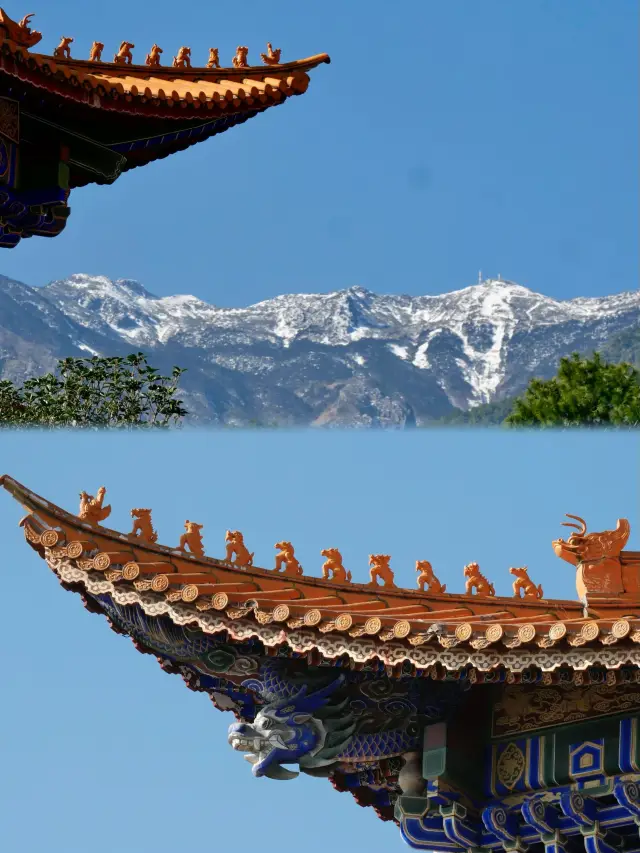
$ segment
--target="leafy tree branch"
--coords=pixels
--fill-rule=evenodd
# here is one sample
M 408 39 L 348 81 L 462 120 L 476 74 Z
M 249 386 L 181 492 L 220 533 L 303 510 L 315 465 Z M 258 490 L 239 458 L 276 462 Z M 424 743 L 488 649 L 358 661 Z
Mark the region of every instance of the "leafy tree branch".
M 54 372 L 26 380 L 20 388 L 8 380 L 0 380 L 0 426 L 30 426 L 109 427 L 126 426 L 165 427 L 178 424 L 188 412 L 176 396 L 181 375 L 186 371 L 174 366 L 170 376 L 161 376 L 158 370 L 149 365 L 143 352 L 123 357 L 66 358 L 59 361 Z

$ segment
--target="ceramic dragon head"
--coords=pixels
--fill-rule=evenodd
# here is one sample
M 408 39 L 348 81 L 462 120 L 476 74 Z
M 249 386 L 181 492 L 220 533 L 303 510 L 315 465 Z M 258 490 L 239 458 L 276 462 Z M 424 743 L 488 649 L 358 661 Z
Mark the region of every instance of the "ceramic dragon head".
M 327 686 L 309 694 L 305 685 L 293 696 L 269 702 L 258 713 L 252 723 L 234 723 L 229 727 L 228 740 L 234 749 L 245 753 L 245 759 L 251 762 L 253 775 L 285 780 L 295 778 L 300 772 L 285 769 L 284 764 L 299 765 L 300 771 L 317 775 L 317 771 L 335 763 L 354 732 L 355 724 L 351 715 L 344 710 L 345 703 L 330 705 L 330 696 L 344 682 L 342 676 Z
M 604 557 L 617 557 L 626 544 L 630 534 L 630 526 L 627 519 L 618 519 L 616 530 L 599 533 L 587 533 L 587 526 L 585 521 L 578 516 L 567 514 L 569 518 L 575 519 L 579 524 L 564 521 L 563 526 L 575 528 L 578 532 L 571 534 L 568 540 L 560 539 L 554 540 L 552 544 L 556 555 L 562 559 L 574 565 L 584 562 L 602 559 Z

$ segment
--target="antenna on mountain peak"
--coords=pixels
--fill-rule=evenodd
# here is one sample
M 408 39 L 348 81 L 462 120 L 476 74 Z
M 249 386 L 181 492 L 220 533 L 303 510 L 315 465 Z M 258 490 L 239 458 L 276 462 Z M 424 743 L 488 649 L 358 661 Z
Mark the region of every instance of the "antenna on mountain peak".
M 482 282 L 482 273 L 481 269 L 478 273 L 478 284 L 481 284 Z
M 501 275 L 502 274 L 498 273 L 497 278 L 498 282 L 501 282 L 502 280 Z

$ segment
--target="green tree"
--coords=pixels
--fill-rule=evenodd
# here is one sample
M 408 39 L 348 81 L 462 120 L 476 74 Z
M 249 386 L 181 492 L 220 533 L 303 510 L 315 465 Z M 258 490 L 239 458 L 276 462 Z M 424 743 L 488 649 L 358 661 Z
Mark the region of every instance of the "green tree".
M 522 398 L 515 399 L 511 413 L 504 422 L 512 426 L 558 426 L 587 425 L 640 426 L 640 373 L 630 364 L 611 364 L 604 361 L 598 352 L 590 358 L 574 353 L 570 356 L 561 359 L 557 376 L 549 380 L 532 379 Z
M 458 426 L 462 425 L 473 426 L 493 426 L 502 424 L 513 409 L 513 398 L 508 398 L 494 403 L 482 404 L 466 411 L 462 410 L 457 410 L 433 422 L 433 426 L 440 426 L 444 424 Z
M 170 376 L 161 376 L 157 370 L 149 365 L 144 354 L 139 353 L 125 357 L 66 358 L 58 362 L 55 372 L 28 379 L 20 388 L 8 380 L 0 380 L 0 426 L 63 426 L 70 427 L 167 426 L 178 424 L 187 413 L 176 395 L 183 369 L 174 367 Z

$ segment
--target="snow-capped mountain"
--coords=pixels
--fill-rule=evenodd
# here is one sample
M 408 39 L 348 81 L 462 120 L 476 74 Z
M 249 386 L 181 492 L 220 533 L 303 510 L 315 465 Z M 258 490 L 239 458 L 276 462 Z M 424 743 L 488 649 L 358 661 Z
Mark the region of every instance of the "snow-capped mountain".
M 548 377 L 554 374 L 560 357 L 575 350 L 586 352 L 599 348 L 616 334 L 640 323 L 640 292 L 628 292 L 606 297 L 560 301 L 534 292 L 513 282 L 493 279 L 439 296 L 378 295 L 359 287 L 323 294 L 284 295 L 244 308 L 219 308 L 191 296 L 156 297 L 137 282 L 76 274 L 38 289 L 0 277 L 0 372 L 15 381 L 52 368 L 58 357 L 145 351 L 154 365 L 167 370 L 173 363 L 189 369 L 183 379 L 186 405 L 201 422 L 363 425 L 403 425 L 421 423 L 486 402 L 494 402 L 521 392 L 532 376 Z

